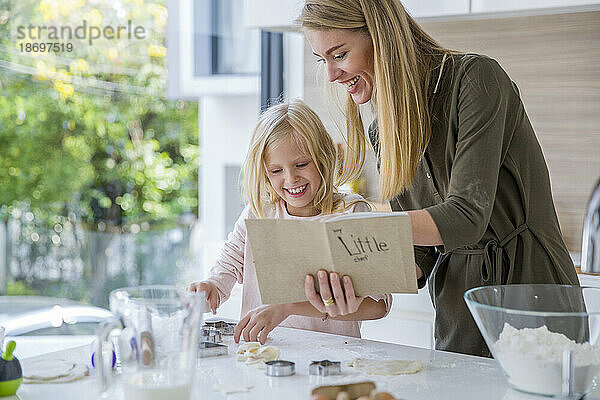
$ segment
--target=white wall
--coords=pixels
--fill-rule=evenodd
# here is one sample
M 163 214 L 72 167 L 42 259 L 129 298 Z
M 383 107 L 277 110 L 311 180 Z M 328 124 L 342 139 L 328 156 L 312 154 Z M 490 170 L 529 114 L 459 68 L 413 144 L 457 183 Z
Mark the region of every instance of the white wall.
M 202 151 L 200 184 L 201 188 L 201 216 L 203 224 L 208 228 L 203 237 L 208 241 L 224 239 L 231 227 L 225 226 L 225 189 L 224 168 L 228 165 L 241 165 L 245 156 L 251 133 L 259 115 L 260 101 L 258 95 L 252 96 L 207 96 L 202 98 L 199 103 L 201 119 L 201 126 L 200 130 Z
M 200 99 L 199 103 L 201 120 L 200 125 L 201 145 L 200 198 L 200 217 L 203 228 L 201 239 L 204 245 L 203 257 L 204 271 L 207 272 L 216 257 L 216 252 L 233 226 L 226 226 L 226 205 L 225 168 L 229 166 L 241 166 L 247 149 L 252 130 L 257 120 L 260 107 L 260 100 L 257 94 L 246 96 L 206 96 Z
M 304 35 L 300 33 L 290 32 L 286 32 L 284 35 L 284 94 L 285 99 L 300 98 L 304 97 L 304 45 L 305 47 Z

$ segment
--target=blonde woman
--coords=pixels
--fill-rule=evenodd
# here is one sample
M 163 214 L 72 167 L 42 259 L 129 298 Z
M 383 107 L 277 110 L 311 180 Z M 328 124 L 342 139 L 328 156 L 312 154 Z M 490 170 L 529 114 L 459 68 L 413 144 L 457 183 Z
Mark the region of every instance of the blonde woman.
M 344 177 L 356 175 L 364 161 L 366 142 L 358 106 L 371 101 L 377 116 L 369 127 L 368 136 L 377 156 L 382 194 L 394 211 L 408 211 L 411 217 L 420 288 L 428 281 L 430 293 L 436 311 L 435 328 L 436 348 L 483 356 L 491 356 L 462 298 L 466 289 L 484 285 L 518 283 L 553 283 L 578 284 L 575 270 L 561 234 L 551 194 L 549 175 L 542 152 L 515 85 L 496 61 L 483 55 L 459 53 L 443 48 L 413 20 L 398 0 L 306 0 L 299 21 L 318 61 L 323 64 L 330 82 L 343 85 L 347 92 L 346 116 L 349 151 L 346 158 Z M 316 308 L 321 305 L 312 288 L 306 286 L 307 296 Z
M 383 295 L 364 298 L 353 298 L 343 307 L 329 307 L 327 313 L 320 311 L 308 302 L 272 305 L 262 305 L 253 260 L 248 241 L 245 220 L 253 218 L 268 218 L 325 220 L 337 214 L 370 211 L 370 206 L 358 195 L 339 193 L 336 188 L 336 150 L 333 142 L 316 113 L 300 100 L 294 100 L 287 104 L 279 104 L 268 109 L 261 115 L 253 134 L 244 167 L 244 186 L 248 201 L 221 251 L 208 279 L 190 284 L 190 290 L 205 292 L 208 305 L 213 313 L 229 296 L 236 281 L 243 284 L 241 313 L 242 317 L 235 330 L 234 338 L 237 344 L 241 338 L 247 341 L 259 341 L 264 344 L 269 333 L 278 325 L 357 337 L 360 337 L 360 320 L 378 319 L 388 314 L 391 303 L 391 295 Z M 349 293 L 354 293 L 351 281 L 346 277 L 343 288 Z M 339 283 L 339 277 L 332 273 L 331 278 Z

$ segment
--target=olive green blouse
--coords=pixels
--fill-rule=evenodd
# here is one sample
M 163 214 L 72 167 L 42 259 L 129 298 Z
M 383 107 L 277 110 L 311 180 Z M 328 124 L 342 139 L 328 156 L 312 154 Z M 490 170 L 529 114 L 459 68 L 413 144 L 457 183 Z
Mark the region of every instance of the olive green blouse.
M 443 247 L 415 247 L 415 260 L 426 276 L 419 283 L 421 288 L 428 279 L 430 294 L 436 311 L 435 326 L 436 348 L 483 356 L 490 354 L 464 302 L 463 293 L 470 288 L 486 285 L 523 283 L 553 283 L 578 284 L 576 272 L 562 237 L 552 197 L 548 170 L 540 146 L 520 98 L 518 88 L 496 61 L 485 56 L 472 54 L 450 55 L 441 68 L 436 69 L 430 90 L 431 138 L 419 165 L 412 186 L 390 202 L 392 211 L 426 209 L 433 218 L 443 241 Z M 369 128 L 369 138 L 378 155 L 378 139 L 377 120 Z M 434 87 L 441 69 L 440 82 L 434 94 Z

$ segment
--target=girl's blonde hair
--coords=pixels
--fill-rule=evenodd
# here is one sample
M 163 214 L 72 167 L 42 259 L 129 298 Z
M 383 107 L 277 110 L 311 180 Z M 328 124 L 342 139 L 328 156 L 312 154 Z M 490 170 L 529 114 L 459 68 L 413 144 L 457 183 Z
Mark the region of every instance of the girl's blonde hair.
M 321 182 L 313 201 L 313 205 L 317 211 L 323 214 L 331 214 L 340 207 L 341 199 L 337 192 L 338 174 L 336 148 L 332 139 L 325 129 L 318 115 L 307 105 L 302 101 L 297 99 L 286 103 L 273 106 L 264 111 L 260 117 L 253 133 L 244 166 L 243 183 L 246 196 L 254 214 L 260 218 L 264 217 L 263 209 L 265 200 L 273 206 L 280 198 L 268 180 L 265 161 L 266 153 L 287 137 L 292 137 L 298 145 L 313 161 L 321 177 Z
M 344 29 L 361 32 L 370 36 L 373 44 L 375 83 L 372 99 L 376 107 L 378 120 L 381 194 L 384 199 L 390 199 L 401 193 L 412 184 L 418 165 L 430 138 L 430 118 L 428 106 L 428 89 L 432 71 L 440 65 L 433 65 L 433 56 L 451 52 L 440 45 L 420 27 L 406 11 L 399 0 L 306 0 L 298 21 L 303 28 L 319 30 Z M 346 134 L 348 143 L 342 179 L 347 180 L 357 177 L 363 166 L 366 148 L 364 130 L 359 108 L 348 94 L 346 105 Z

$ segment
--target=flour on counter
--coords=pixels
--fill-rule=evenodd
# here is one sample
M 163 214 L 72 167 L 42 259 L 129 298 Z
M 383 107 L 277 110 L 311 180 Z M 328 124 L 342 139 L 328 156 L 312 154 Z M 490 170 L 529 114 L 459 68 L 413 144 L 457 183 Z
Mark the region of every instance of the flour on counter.
M 530 328 L 516 329 L 506 322 L 498 340 L 494 345 L 495 355 L 507 375 L 509 383 L 516 388 L 528 392 L 549 395 L 560 395 L 562 391 L 562 363 L 563 353 L 566 349 L 571 351 L 574 368 L 575 382 L 575 392 L 580 393 L 586 393 L 591 390 L 593 381 L 600 372 L 600 349 L 588 343 L 577 343 L 563 334 L 550 331 L 545 325 L 534 329 Z
M 225 395 L 248 392 L 255 387 L 252 385 L 243 385 L 232 383 L 225 384 L 214 384 L 211 390 L 215 392 L 219 392 Z
M 409 360 L 392 360 L 355 358 L 351 363 L 347 364 L 362 372 L 375 375 L 400 375 L 413 374 L 418 372 L 423 368 L 423 364 L 421 361 Z

